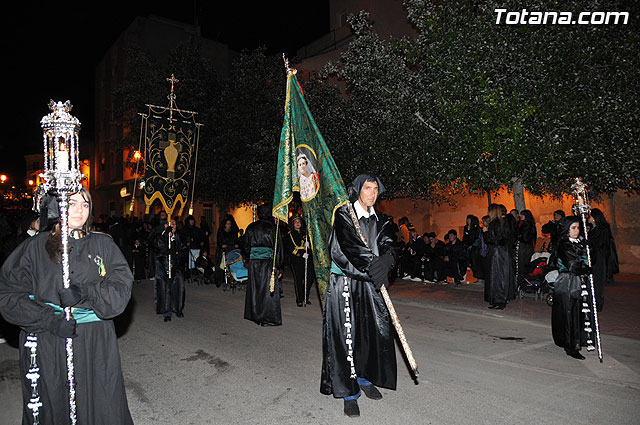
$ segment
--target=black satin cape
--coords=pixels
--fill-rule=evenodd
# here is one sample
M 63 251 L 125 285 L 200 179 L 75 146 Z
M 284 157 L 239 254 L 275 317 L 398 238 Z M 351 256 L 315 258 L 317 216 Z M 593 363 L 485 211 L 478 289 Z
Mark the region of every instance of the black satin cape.
M 274 263 L 273 258 L 265 259 L 248 259 L 248 277 L 245 298 L 244 318 L 253 321 L 258 324 L 276 326 L 282 324 L 280 297 L 280 283 L 276 277 L 282 272 L 283 256 L 283 250 L 281 238 L 276 233 L 276 226 L 271 219 L 261 219 L 248 225 L 244 238 L 244 248 L 249 255 L 252 247 L 267 247 L 276 250 L 275 290 L 270 294 L 270 280 Z M 278 237 L 277 247 L 275 247 L 276 237 Z
M 180 251 L 183 249 L 179 235 L 173 240 L 169 249 L 168 243 L 169 231 L 165 230 L 155 238 L 155 249 L 158 254 L 156 272 L 154 282 L 154 299 L 155 309 L 157 314 L 177 313 L 182 313 L 185 303 L 185 288 L 184 277 L 182 272 Z M 169 264 L 169 255 L 171 255 L 171 278 L 169 278 L 168 270 Z
M 510 226 L 506 220 L 502 224 L 497 219 L 490 222 L 488 226 L 488 230 L 484 233 L 484 240 L 488 247 L 488 269 L 485 278 L 485 300 L 493 304 L 504 304 L 515 297 L 515 271 L 510 246 L 515 236 Z
M 345 300 L 342 294 L 345 280 L 348 284 L 351 297 L 351 318 L 355 368 L 358 377 L 365 378 L 377 386 L 396 390 L 397 368 L 394 341 L 394 331 L 389 313 L 380 292 L 374 288 L 366 271 L 374 256 L 391 253 L 397 261 L 397 255 L 393 247 L 394 239 L 390 218 L 380 212 L 376 211 L 378 218 L 360 218 L 359 222 L 373 252 L 368 250 L 357 233 L 348 211 L 348 204 L 337 210 L 329 246 L 332 260 L 347 276 L 340 276 L 332 272 L 327 286 L 323 306 L 323 357 L 320 392 L 338 398 L 358 394 L 359 388 L 356 380 L 350 378 L 350 364 L 347 358 L 348 348 L 346 342 L 345 313 Z
M 558 276 L 554 283 L 554 295 L 552 309 L 552 335 L 555 344 L 569 351 L 577 351 L 586 344 L 586 336 L 584 329 L 585 316 L 582 312 L 582 301 L 586 302 L 591 306 L 590 295 L 584 298 L 580 296 L 579 289 L 582 283 L 586 284 L 588 275 L 577 276 L 576 271 L 581 267 L 586 266 L 586 249 L 583 241 L 573 242 L 561 237 L 558 243 L 557 253 L 560 267 Z M 587 291 L 590 291 L 589 285 L 587 285 Z
M 77 423 L 97 425 L 129 425 L 133 423 L 128 407 L 115 329 L 112 319 L 124 311 L 130 299 L 133 277 L 125 258 L 110 236 L 92 231 L 85 238 L 69 240 L 70 282 L 85 289 L 88 298 L 75 306 L 93 310 L 101 320 L 77 325 L 73 346 L 76 389 Z M 69 424 L 69 416 L 66 356 L 66 339 L 55 335 L 48 330 L 54 317 L 54 309 L 45 303 L 60 304 L 58 291 L 63 288 L 62 265 L 52 262 L 44 247 L 50 232 L 42 232 L 26 240 L 14 250 L 4 263 L 0 272 L 0 312 L 7 321 L 20 327 L 19 347 L 19 359 L 23 399 L 23 425 L 33 424 L 33 415 L 27 404 L 31 396 L 31 381 L 24 377 L 30 366 L 30 350 L 24 346 L 28 332 L 37 334 L 37 361 L 39 368 L 38 390 L 42 404 L 39 410 L 40 424 Z M 101 276 L 100 260 L 104 266 L 104 275 Z

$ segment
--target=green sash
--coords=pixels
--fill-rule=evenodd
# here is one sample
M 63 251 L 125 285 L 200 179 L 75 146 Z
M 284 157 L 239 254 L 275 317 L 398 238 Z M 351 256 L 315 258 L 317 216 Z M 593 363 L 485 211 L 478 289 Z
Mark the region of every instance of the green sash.
M 344 276 L 345 276 L 345 274 L 338 266 L 333 260 L 331 263 L 331 267 L 330 272 L 337 275 Z
M 252 247 L 250 253 L 250 259 L 261 260 L 274 258 L 273 257 L 274 250 L 272 248 L 268 247 Z
M 73 317 L 78 324 L 83 323 L 87 323 L 94 322 L 103 320 L 96 315 L 94 311 L 90 309 L 80 308 L 76 308 L 72 307 L 71 310 Z M 54 314 L 64 314 L 64 309 L 60 306 L 53 303 L 46 302 L 46 304 L 54 308 Z M 35 298 L 34 295 L 29 295 L 29 298 L 33 300 Z

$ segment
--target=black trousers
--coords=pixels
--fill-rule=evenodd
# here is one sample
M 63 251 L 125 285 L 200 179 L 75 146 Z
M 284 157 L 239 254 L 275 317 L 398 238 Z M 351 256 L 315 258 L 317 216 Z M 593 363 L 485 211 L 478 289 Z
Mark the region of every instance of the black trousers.
M 309 298 L 311 287 L 315 280 L 315 274 L 312 261 L 308 258 L 307 265 L 307 275 L 306 292 L 305 289 L 305 260 L 301 257 L 292 257 L 291 262 L 291 267 L 294 279 L 294 286 L 296 298 L 296 304 L 305 303 Z

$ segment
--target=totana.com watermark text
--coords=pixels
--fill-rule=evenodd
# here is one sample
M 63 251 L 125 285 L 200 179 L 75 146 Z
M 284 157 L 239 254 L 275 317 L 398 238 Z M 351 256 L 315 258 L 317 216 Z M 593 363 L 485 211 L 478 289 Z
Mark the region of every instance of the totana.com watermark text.
M 525 8 L 520 11 L 508 11 L 505 9 L 494 9 L 497 15 L 496 24 L 521 25 L 545 25 L 549 24 L 554 25 L 591 25 L 628 24 L 629 12 L 582 12 L 575 14 L 573 12 L 565 11 L 560 12 L 556 11 L 538 12 L 540 11 L 527 11 Z

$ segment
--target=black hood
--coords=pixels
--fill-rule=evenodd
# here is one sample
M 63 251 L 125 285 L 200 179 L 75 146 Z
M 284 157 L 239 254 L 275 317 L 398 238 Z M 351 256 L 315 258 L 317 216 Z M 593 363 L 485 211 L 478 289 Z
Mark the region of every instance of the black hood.
M 348 189 L 348 193 L 349 199 L 352 203 L 358 199 L 363 186 L 366 181 L 377 182 L 379 190 L 378 193 L 378 198 L 385 190 L 383 185 L 379 178 L 375 175 L 371 173 L 365 173 L 356 177 L 352 182 Z
M 264 220 L 268 220 L 272 219 L 272 211 L 271 204 L 264 204 L 257 207 L 257 215 L 259 219 Z
M 581 221 L 579 217 L 575 216 L 568 216 L 561 218 L 562 219 L 558 222 L 559 228 L 559 235 L 563 235 L 567 234 L 571 225 L 576 222 L 580 222 Z

